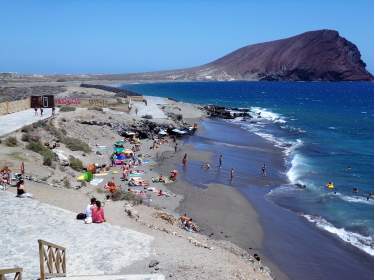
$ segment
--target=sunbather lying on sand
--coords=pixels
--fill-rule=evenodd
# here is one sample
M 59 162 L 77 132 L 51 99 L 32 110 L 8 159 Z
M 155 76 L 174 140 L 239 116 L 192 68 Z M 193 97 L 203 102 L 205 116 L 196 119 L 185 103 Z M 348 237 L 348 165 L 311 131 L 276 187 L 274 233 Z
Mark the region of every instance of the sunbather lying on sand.
M 134 177 L 128 182 L 129 186 L 141 186 L 146 187 L 144 186 L 149 186 L 149 182 L 138 177 Z
M 166 178 L 163 176 L 161 175 L 155 178 L 155 177 L 152 178 L 152 182 L 157 182 L 155 183 L 160 182 L 165 183 L 166 182 Z

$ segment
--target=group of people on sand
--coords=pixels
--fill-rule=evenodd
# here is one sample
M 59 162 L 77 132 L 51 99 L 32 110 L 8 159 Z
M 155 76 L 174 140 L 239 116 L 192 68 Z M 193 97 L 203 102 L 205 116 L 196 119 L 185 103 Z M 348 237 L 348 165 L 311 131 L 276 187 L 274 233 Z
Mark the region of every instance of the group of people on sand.
M 36 107 L 34 107 L 34 115 L 37 116 L 38 116 L 38 108 Z M 40 116 L 44 116 L 43 115 L 44 110 L 43 107 L 41 107 L 39 108 L 40 112 Z M 56 115 L 55 114 L 55 109 L 56 111 L 55 107 L 52 107 L 52 116 Z
M 80 220 L 84 220 L 85 224 L 97 223 L 101 223 L 105 222 L 104 210 L 101 202 L 94 197 L 92 198 L 91 198 L 90 202 L 85 209 L 84 213 L 81 213 L 77 215 L 77 219 Z
M 203 169 L 208 170 L 212 167 L 208 161 L 205 162 L 203 162 L 202 167 Z M 261 175 L 264 177 L 266 177 L 267 173 L 266 172 L 266 165 L 265 162 L 262 166 L 261 171 Z M 220 154 L 219 159 L 219 163 L 218 167 L 219 169 L 222 168 L 223 162 L 223 156 L 224 155 Z M 187 153 L 185 153 L 183 157 L 182 162 L 183 166 L 186 167 L 187 163 Z M 231 168 L 230 171 L 230 180 L 231 182 L 234 178 L 234 174 L 235 172 L 234 168 Z

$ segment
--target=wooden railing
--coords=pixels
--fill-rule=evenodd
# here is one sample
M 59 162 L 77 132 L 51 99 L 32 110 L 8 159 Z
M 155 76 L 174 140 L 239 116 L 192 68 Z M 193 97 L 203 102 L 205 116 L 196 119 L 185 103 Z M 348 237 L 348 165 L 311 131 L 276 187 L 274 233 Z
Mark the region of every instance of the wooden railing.
M 48 278 L 57 277 L 66 277 L 66 250 L 64 247 L 42 240 L 38 240 L 39 246 L 40 268 L 40 280 L 44 280 Z
M 16 280 L 22 280 L 22 275 L 23 269 L 21 268 L 14 268 L 10 269 L 0 269 L 0 280 L 4 280 L 6 279 L 5 276 L 7 274 L 15 274 L 13 279 Z M 9 279 L 8 277 L 7 279 Z

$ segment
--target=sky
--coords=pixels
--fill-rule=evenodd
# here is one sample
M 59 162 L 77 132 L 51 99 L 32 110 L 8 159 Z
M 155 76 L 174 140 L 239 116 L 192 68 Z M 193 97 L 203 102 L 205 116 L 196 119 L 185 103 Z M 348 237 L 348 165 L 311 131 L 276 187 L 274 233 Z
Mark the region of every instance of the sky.
M 124 73 L 175 69 L 199 65 L 209 62 L 245 45 L 289 37 L 306 31 L 322 29 L 335 29 L 343 36 L 357 45 L 369 71 L 373 73 L 374 45 L 373 0 L 299 0 L 225 1 L 191 0 L 187 1 L 171 0 L 167 1 L 147 0 L 130 1 L 122 0 L 0 0 L 0 72 L 37 73 L 42 74 L 65 73 Z

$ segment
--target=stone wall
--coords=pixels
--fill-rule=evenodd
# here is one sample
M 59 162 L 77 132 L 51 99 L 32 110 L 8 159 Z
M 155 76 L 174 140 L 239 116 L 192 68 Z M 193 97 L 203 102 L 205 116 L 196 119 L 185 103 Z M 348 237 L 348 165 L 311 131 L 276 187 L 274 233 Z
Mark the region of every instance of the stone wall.
M 30 108 L 31 108 L 30 102 L 30 98 L 25 98 L 27 99 L 23 99 L 14 101 L 9 101 L 1 102 L 0 105 L 0 115 L 3 115 L 12 113 L 29 109 Z

